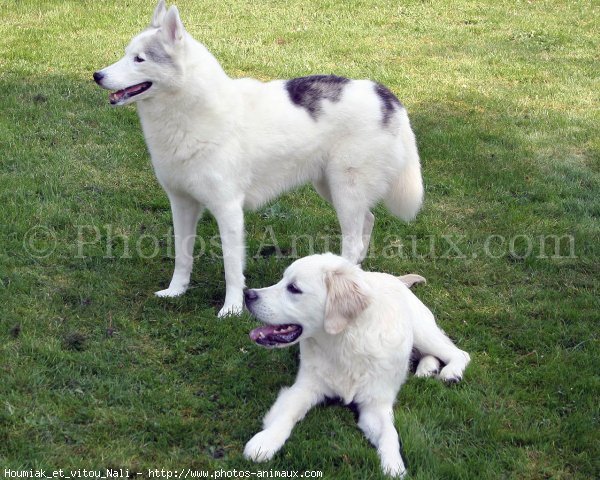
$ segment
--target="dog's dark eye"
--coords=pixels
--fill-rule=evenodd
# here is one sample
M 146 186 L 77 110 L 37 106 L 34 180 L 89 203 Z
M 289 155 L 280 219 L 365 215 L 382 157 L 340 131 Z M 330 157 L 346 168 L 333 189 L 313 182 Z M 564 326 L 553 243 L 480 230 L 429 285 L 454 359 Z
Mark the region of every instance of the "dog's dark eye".
M 287 291 L 293 294 L 302 294 L 302 292 L 295 284 L 291 283 L 287 285 Z
M 137 54 L 134 58 L 134 62 L 139 63 L 141 63 L 145 61 L 146 60 L 138 55 Z

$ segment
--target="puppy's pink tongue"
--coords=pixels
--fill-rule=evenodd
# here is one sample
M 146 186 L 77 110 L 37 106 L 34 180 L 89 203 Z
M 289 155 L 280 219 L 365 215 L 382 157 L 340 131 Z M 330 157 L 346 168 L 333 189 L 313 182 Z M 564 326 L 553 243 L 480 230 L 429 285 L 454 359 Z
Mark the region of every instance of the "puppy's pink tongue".
M 262 326 L 254 329 L 249 333 L 250 338 L 253 342 L 257 342 L 260 339 L 265 338 L 268 334 L 272 334 L 275 328 L 275 326 L 267 325 L 266 326 Z
M 266 347 L 283 346 L 296 340 L 302 334 L 302 328 L 300 325 L 290 324 L 285 324 L 283 325 L 265 325 L 252 330 L 249 335 L 252 341 L 258 344 Z

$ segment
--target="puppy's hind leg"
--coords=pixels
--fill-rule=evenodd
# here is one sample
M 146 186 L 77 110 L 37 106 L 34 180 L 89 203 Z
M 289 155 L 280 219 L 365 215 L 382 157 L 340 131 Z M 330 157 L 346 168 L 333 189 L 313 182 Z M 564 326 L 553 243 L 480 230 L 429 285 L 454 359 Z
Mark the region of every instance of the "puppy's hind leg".
M 455 347 L 457 351 L 453 351 L 451 356 L 447 357 L 449 360 L 445 367 L 443 367 L 439 374 L 439 378 L 448 383 L 457 383 L 462 379 L 464 371 L 470 362 L 470 354 Z
M 368 439 L 377 449 L 381 462 L 383 470 L 386 474 L 396 477 L 403 478 L 406 474 L 406 469 L 400 451 L 400 444 L 398 434 L 395 428 L 392 405 L 367 404 L 359 406 L 359 420 L 358 425 Z
M 437 325 L 432 313 L 427 308 L 421 317 L 413 324 L 414 343 L 414 347 L 425 356 L 429 355 L 441 360 L 445 365 L 439 373 L 439 378 L 447 382 L 452 383 L 459 382 L 462 378 L 465 369 L 470 361 L 470 357 L 468 353 L 459 349 L 446 335 Z
M 170 201 L 173 219 L 175 247 L 175 269 L 170 283 L 167 289 L 155 292 L 155 295 L 162 297 L 175 297 L 181 295 L 186 291 L 189 284 L 193 263 L 193 252 L 196 235 L 197 224 L 203 209 L 202 205 L 192 198 L 169 194 Z
M 425 355 L 419 359 L 417 368 L 415 372 L 415 376 L 420 377 L 430 377 L 435 375 L 439 372 L 440 368 L 440 361 L 435 357 L 431 355 Z

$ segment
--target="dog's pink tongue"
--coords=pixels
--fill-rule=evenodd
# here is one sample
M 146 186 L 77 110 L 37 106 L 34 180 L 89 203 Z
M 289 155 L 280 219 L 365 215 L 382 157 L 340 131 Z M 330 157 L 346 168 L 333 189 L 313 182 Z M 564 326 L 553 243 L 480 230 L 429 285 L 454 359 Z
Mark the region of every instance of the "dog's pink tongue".
M 114 104 L 118 102 L 125 94 L 125 90 L 121 90 L 119 91 L 110 93 L 109 96 L 109 100 L 111 104 Z
M 292 324 L 284 324 L 280 325 L 265 325 L 252 330 L 249 335 L 253 342 L 268 348 L 284 346 L 293 342 L 302 334 L 302 328 L 300 325 Z
M 249 334 L 250 338 L 253 342 L 257 342 L 257 341 L 266 337 L 273 334 L 278 326 L 270 325 L 266 325 L 253 329 Z

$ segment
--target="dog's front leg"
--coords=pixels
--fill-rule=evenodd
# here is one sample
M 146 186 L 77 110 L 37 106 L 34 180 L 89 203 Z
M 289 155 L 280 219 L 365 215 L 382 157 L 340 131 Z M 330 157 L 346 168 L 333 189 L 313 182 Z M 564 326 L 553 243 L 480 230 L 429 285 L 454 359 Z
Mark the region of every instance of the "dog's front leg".
M 195 200 L 189 197 L 185 197 L 169 194 L 173 219 L 175 247 L 175 265 L 174 272 L 169 287 L 163 290 L 155 292 L 155 295 L 162 297 L 175 297 L 181 295 L 186 291 L 189 284 L 193 261 L 193 252 L 196 234 L 197 224 L 203 209 L 202 205 Z
M 381 460 L 382 468 L 385 473 L 392 476 L 403 478 L 407 472 L 401 456 L 400 449 L 399 438 L 393 422 L 393 409 L 391 404 L 373 404 L 361 405 L 358 407 L 360 412 L 358 425 L 372 444 L 376 447 Z
M 244 229 L 244 220 L 242 204 L 241 202 L 226 205 L 213 212 L 216 218 L 218 224 L 221 240 L 225 273 L 226 291 L 224 305 L 218 313 L 219 318 L 229 315 L 236 315 L 241 313 L 243 309 L 243 290 L 245 282 L 244 274 L 245 258 Z
M 283 445 L 289 436 L 295 424 L 302 419 L 313 406 L 324 399 L 324 395 L 308 385 L 296 382 L 292 387 L 281 391 L 276 401 L 263 420 L 263 430 L 255 435 L 246 445 L 244 451 L 244 456 L 248 459 L 258 462 L 270 460 Z

